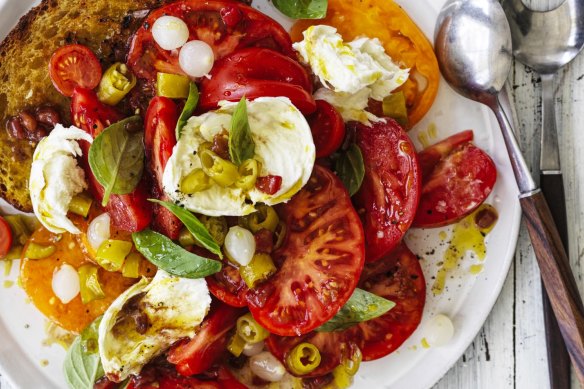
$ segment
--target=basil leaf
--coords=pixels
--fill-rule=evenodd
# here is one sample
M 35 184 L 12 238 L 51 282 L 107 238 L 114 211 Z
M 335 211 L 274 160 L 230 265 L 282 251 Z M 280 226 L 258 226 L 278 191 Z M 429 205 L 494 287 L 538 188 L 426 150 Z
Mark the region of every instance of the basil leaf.
M 214 239 L 203 224 L 198 219 L 198 218 L 189 211 L 181 207 L 170 202 L 161 201 L 156 199 L 149 199 L 149 201 L 156 203 L 166 208 L 176 216 L 186 226 L 188 230 L 200 244 L 211 252 L 217 255 L 223 259 L 223 255 L 219 245 Z
M 321 19 L 326 16 L 328 1 L 326 0 L 273 0 L 273 3 L 278 10 L 288 17 L 296 19 Z
M 132 192 L 141 179 L 144 167 L 143 131 L 131 132 L 126 127 L 136 126 L 142 119 L 137 115 L 116 123 L 108 127 L 97 136 L 90 147 L 88 158 L 90 167 L 97 180 L 105 188 L 102 206 L 108 205 L 110 194 L 126 194 Z
M 95 381 L 105 374 L 102 366 L 98 348 L 98 329 L 102 318 L 101 316 L 96 319 L 86 328 L 81 333 L 74 341 L 67 352 L 63 367 L 65 379 L 69 387 L 73 389 L 93 389 Z
M 132 238 L 137 249 L 143 256 L 155 265 L 170 274 L 180 277 L 193 279 L 206 277 L 215 273 L 221 270 L 222 266 L 221 262 L 199 256 L 184 249 L 165 236 L 147 229 L 142 231 L 133 233 Z
M 376 318 L 384 314 L 394 307 L 396 303 L 361 289 L 356 288 L 351 297 L 333 318 L 316 329 L 319 332 L 330 332 L 343 330 L 362 322 Z
M 245 97 L 243 97 L 237 105 L 233 114 L 231 124 L 231 128 L 228 141 L 230 158 L 233 163 L 239 166 L 245 160 L 253 158 L 255 150 L 255 144 L 252 138 L 249 123 L 248 121 L 247 108 Z
M 192 115 L 194 111 L 198 104 L 199 98 L 199 92 L 195 83 L 191 81 L 189 88 L 189 94 L 187 100 L 180 116 L 175 129 L 177 141 L 180 138 L 182 129 Z
M 340 155 L 335 164 L 335 169 L 339 177 L 349 192 L 350 196 L 353 196 L 360 189 L 365 173 L 365 168 L 362 153 L 359 147 L 355 144 L 350 144 L 349 149 Z

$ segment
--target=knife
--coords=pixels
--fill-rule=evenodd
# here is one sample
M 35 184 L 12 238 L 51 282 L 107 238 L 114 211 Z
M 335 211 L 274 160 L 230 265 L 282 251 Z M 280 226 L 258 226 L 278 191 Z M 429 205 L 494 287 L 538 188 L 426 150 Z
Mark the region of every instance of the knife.
M 540 187 L 548 203 L 553 218 L 566 251 L 568 251 L 568 242 L 567 221 L 563 178 L 561 170 L 554 106 L 553 101 L 555 93 L 553 87 L 553 76 L 542 75 L 542 98 L 543 102 L 540 159 Z M 570 359 L 548 297 L 542 283 L 542 294 L 549 372 L 551 389 L 569 389 L 571 380 L 570 375 Z

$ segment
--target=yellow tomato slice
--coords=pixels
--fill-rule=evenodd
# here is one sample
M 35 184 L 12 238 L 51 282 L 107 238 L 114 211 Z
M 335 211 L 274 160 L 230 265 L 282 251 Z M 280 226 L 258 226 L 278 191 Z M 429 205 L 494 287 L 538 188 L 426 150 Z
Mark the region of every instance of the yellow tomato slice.
M 429 110 L 437 94 L 440 76 L 437 61 L 431 44 L 419 28 L 402 8 L 392 0 L 329 0 L 326 19 L 316 20 L 300 20 L 292 27 L 291 34 L 293 41 L 302 41 L 302 32 L 311 25 L 322 24 L 334 26 L 343 37 L 345 41 L 350 41 L 360 36 L 377 37 L 382 43 L 388 55 L 402 67 L 411 69 L 410 76 L 407 82 L 399 89 L 405 93 L 408 112 L 408 119 L 410 127 L 417 123 Z

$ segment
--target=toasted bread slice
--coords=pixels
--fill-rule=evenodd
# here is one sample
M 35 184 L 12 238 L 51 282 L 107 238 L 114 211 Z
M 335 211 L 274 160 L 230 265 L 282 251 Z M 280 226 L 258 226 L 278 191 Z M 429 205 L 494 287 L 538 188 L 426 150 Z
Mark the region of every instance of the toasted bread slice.
M 0 196 L 22 211 L 33 211 L 28 190 L 28 180 L 34 144 L 27 141 L 17 140 L 9 136 L 5 128 L 7 119 L 25 109 L 45 105 L 52 105 L 59 110 L 65 123 L 69 123 L 69 99 L 62 96 L 54 89 L 48 74 L 48 62 L 53 52 L 60 46 L 71 43 L 81 43 L 91 48 L 101 60 L 104 67 L 118 60 L 124 60 L 125 50 L 129 38 L 149 9 L 156 8 L 169 0 L 42 0 L 41 4 L 33 9 L 21 19 L 17 25 L 0 45 Z

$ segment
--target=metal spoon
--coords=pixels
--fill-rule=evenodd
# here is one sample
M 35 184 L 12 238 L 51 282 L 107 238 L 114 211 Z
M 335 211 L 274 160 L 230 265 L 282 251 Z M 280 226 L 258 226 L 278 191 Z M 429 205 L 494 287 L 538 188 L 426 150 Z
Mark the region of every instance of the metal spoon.
M 569 267 L 566 253 L 544 197 L 540 190 L 536 185 L 523 158 L 509 121 L 504 112 L 498 99 L 498 95 L 507 79 L 511 65 L 511 34 L 509 25 L 501 6 L 496 0 L 450 0 L 445 4 L 438 17 L 435 35 L 435 48 L 441 71 L 446 80 L 457 92 L 466 97 L 485 104 L 492 109 L 500 125 L 520 194 L 520 202 L 544 283 L 547 291 L 563 337 L 581 384 L 584 386 L 584 307 L 573 275 Z
M 557 225 L 562 241 L 567 248 L 568 238 L 563 180 L 561 169 L 554 106 L 554 79 L 557 71 L 576 57 L 584 45 L 584 0 L 567 0 L 554 9 L 544 12 L 534 11 L 526 7 L 521 0 L 503 0 L 502 4 L 511 28 L 513 52 L 516 59 L 540 73 L 542 81 L 542 98 L 543 102 L 540 159 L 540 187 L 549 203 L 552 214 Z M 570 388 L 570 369 L 567 351 L 563 342 L 548 299 L 546 293 L 542 292 L 550 379 L 551 389 Z

